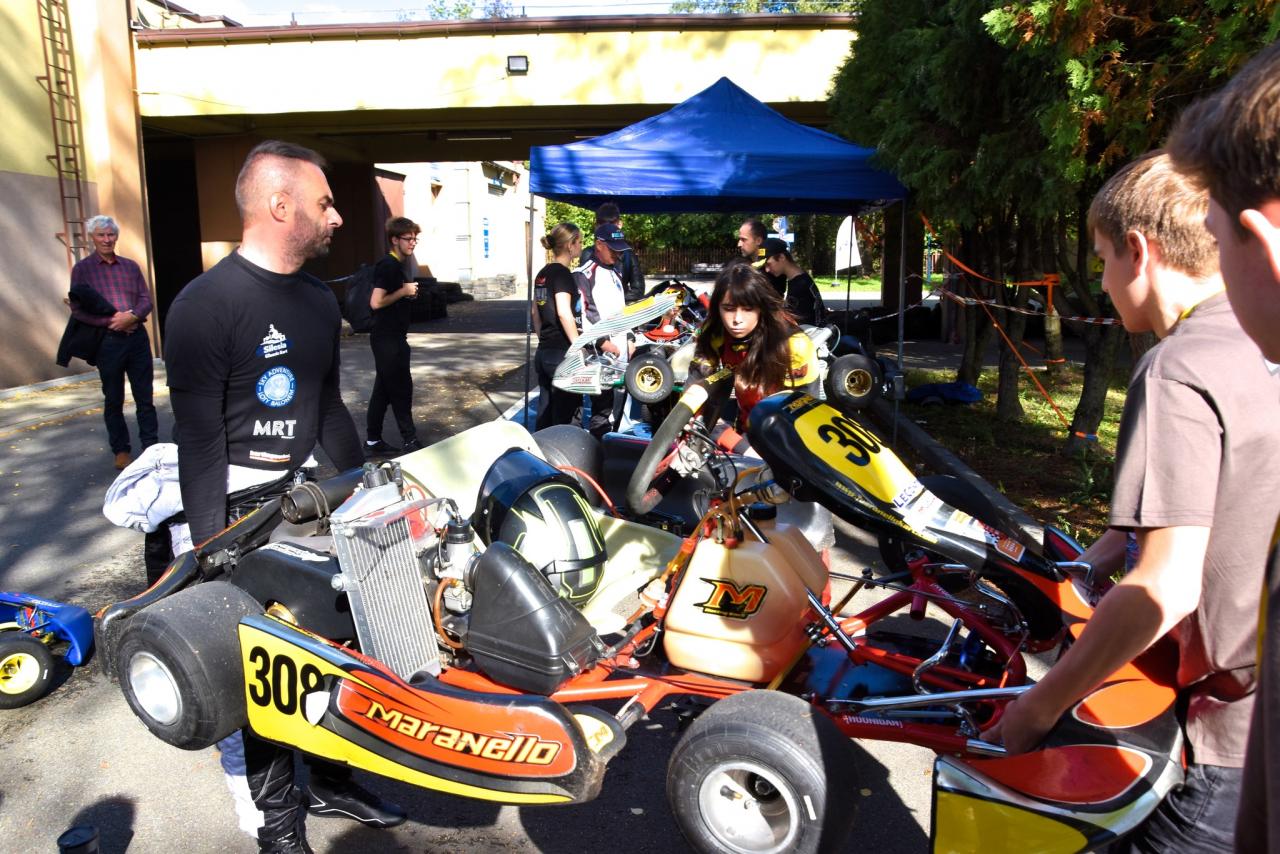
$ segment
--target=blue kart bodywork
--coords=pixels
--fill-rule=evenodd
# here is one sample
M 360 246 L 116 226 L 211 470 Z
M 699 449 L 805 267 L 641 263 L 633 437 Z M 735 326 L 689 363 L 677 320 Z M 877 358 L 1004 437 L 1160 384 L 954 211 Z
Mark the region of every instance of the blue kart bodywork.
M 89 611 L 77 606 L 60 603 L 23 593 L 0 591 L 0 628 L 21 631 L 32 636 L 50 635 L 67 642 L 68 646 L 64 657 L 69 664 L 76 666 L 83 664 L 92 653 L 94 644 L 93 619 Z

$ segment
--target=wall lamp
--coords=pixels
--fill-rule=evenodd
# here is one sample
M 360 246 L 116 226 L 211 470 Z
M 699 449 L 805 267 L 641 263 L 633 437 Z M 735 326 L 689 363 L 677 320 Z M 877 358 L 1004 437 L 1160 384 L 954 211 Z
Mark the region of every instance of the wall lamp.
M 506 56 L 506 68 L 508 75 L 527 75 L 529 68 L 529 61 L 527 56 L 523 55 Z

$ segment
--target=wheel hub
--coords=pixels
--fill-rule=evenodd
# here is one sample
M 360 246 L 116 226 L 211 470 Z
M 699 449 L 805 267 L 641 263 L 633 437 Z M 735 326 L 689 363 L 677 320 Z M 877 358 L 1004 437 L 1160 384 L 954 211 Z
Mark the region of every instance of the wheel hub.
M 657 368 L 650 366 L 645 366 L 636 372 L 636 385 L 641 391 L 651 393 L 658 391 L 661 387 L 662 383 L 662 372 Z
M 178 722 L 182 712 L 182 700 L 176 681 L 167 666 L 160 660 L 149 653 L 139 651 L 130 659 L 127 677 L 134 696 L 145 713 L 159 724 L 168 726 Z
M 0 661 L 0 691 L 7 694 L 20 694 L 31 689 L 39 679 L 40 673 L 40 664 L 35 657 L 27 653 L 16 652 L 4 656 Z
M 701 816 L 707 827 L 726 849 L 743 854 L 780 854 L 792 849 L 799 832 L 801 807 L 793 790 L 787 787 L 773 770 L 747 760 L 733 760 L 718 765 L 703 778 L 698 795 Z
M 846 392 L 851 395 L 860 396 L 864 395 L 870 392 L 873 384 L 873 379 L 870 372 L 864 370 L 857 369 L 849 371 L 845 379 L 845 384 Z

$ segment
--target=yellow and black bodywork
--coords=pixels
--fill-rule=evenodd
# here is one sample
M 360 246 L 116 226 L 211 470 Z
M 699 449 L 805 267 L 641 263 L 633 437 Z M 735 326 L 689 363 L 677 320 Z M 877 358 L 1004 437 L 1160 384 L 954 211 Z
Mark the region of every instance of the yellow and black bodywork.
M 526 694 L 489 694 L 455 688 L 426 675 L 408 684 L 373 660 L 296 627 L 264 615 L 244 617 L 239 628 L 249 726 L 263 738 L 414 785 L 471 798 L 515 804 L 581 803 L 597 796 L 608 760 L 625 744 L 625 734 L 614 717 L 584 706 L 573 711 L 542 696 Z

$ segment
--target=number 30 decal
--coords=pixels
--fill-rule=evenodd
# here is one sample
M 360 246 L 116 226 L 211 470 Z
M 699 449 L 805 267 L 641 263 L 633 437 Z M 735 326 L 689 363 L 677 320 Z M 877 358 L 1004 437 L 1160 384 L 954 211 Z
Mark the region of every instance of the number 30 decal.
M 300 709 L 300 698 L 322 687 L 322 675 L 319 669 L 311 664 L 303 664 L 300 670 L 293 659 L 283 655 L 272 658 L 263 647 L 257 646 L 250 651 L 248 658 L 253 670 L 248 687 L 249 696 L 252 702 L 261 707 L 266 707 L 274 704 L 277 710 L 284 714 L 293 714 Z
M 881 447 L 872 434 L 846 417 L 837 415 L 828 423 L 824 423 L 817 428 L 817 436 L 827 443 L 834 443 L 846 450 L 845 458 L 856 466 L 866 466 L 872 455 L 878 453 Z

